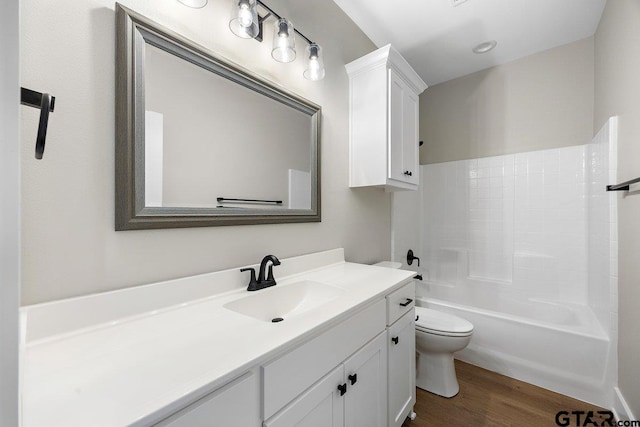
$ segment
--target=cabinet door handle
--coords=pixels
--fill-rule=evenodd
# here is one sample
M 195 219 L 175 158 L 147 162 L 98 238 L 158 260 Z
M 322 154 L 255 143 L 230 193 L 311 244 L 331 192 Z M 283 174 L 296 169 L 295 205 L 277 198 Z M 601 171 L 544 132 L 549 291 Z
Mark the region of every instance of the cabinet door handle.
M 413 300 L 409 298 L 408 297 L 404 303 L 400 303 L 400 306 L 406 307 L 413 302 Z
M 347 393 L 347 384 L 345 383 L 337 386 L 338 389 L 341 397 L 342 396 Z
M 412 176 L 412 172 L 410 171 L 406 171 L 405 170 L 404 175 Z
M 350 381 L 351 385 L 354 385 L 357 381 L 357 374 L 352 374 L 348 376 L 348 378 Z
M 391 339 L 394 344 L 397 345 L 399 342 L 399 337 L 392 337 Z

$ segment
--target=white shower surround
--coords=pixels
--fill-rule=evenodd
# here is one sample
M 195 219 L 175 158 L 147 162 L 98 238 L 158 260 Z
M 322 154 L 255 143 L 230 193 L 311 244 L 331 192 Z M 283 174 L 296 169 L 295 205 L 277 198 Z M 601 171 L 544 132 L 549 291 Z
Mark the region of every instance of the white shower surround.
M 392 222 L 392 252 L 394 260 L 406 263 L 406 250 L 412 248 L 421 258 L 421 267 L 410 266 L 423 274 L 422 285 L 418 287 L 420 304 L 457 314 L 474 322 L 476 329 L 470 347 L 456 355 L 462 360 L 584 400 L 611 408 L 617 378 L 617 214 L 615 194 L 604 192 L 605 187 L 616 180 L 617 117 L 607 123 L 590 144 L 556 149 L 421 166 L 421 191 L 394 195 Z

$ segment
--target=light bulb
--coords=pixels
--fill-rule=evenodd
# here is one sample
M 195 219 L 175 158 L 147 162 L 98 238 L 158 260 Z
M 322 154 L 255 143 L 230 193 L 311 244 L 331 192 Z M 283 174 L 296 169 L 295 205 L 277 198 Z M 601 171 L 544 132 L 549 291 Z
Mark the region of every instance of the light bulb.
M 317 58 L 310 58 L 308 70 L 309 70 L 309 76 L 310 80 L 318 80 L 319 77 L 320 65 Z
M 295 45 L 294 28 L 290 21 L 282 18 L 275 22 L 275 24 L 273 41 L 272 56 L 276 61 L 286 63 L 295 60 L 296 56 Z
M 279 35 L 277 44 L 278 48 L 286 49 L 288 44 L 288 35 Z
M 308 62 L 307 67 L 303 74 L 306 79 L 314 81 L 322 80 L 325 75 L 325 70 L 322 55 L 322 48 L 315 43 L 311 43 L 307 48 Z
M 253 21 L 252 13 L 251 12 L 246 4 L 244 4 L 239 8 L 238 13 L 238 21 L 240 25 L 244 28 L 248 28 L 252 25 Z

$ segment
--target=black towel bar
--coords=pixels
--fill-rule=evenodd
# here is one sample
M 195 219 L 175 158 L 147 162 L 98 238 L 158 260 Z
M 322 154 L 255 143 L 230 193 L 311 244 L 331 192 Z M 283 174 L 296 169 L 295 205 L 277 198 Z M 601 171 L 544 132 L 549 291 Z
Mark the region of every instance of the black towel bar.
M 631 183 L 632 184 L 639 183 L 640 181 L 640 177 L 635 179 L 631 180 L 615 185 L 608 185 L 606 189 L 608 191 L 629 191 Z
M 246 203 L 255 203 L 276 204 L 280 205 L 284 202 L 281 200 L 266 200 L 252 199 L 248 199 L 230 198 L 218 197 L 217 200 L 219 202 L 223 202 Z

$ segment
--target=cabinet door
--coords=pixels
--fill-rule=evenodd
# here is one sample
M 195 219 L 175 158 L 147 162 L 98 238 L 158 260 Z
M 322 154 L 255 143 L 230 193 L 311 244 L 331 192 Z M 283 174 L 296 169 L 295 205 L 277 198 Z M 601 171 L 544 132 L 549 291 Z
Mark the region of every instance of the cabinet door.
M 402 165 L 403 172 L 409 172 L 405 176 L 404 180 L 411 183 L 419 184 L 419 153 L 418 149 L 419 145 L 419 134 L 418 136 L 419 122 L 418 112 L 419 106 L 419 98 L 407 87 L 404 88 L 402 101 L 403 103 L 403 114 L 402 121 L 403 126 L 402 153 L 403 158 Z
M 344 370 L 342 364 L 297 398 L 289 405 L 264 423 L 264 427 L 344 427 L 344 397 L 338 389 L 338 386 L 344 384 L 343 380 Z
M 259 416 L 260 398 L 259 376 L 256 371 L 251 371 L 237 379 L 204 397 L 155 425 L 166 427 L 215 427 L 219 426 L 232 427 L 261 427 L 261 421 Z
M 404 126 L 403 120 L 404 114 L 403 110 L 404 106 L 404 92 L 407 90 L 406 85 L 398 75 L 391 69 L 389 71 L 389 110 L 388 161 L 388 174 L 389 178 L 401 181 L 405 181 L 407 177 L 403 168 L 403 148 Z
M 388 403 L 389 427 L 400 427 L 409 414 L 415 402 L 415 356 L 415 311 L 413 309 L 388 328 Z
M 419 184 L 418 133 L 419 115 L 419 98 L 397 74 L 390 68 L 389 73 L 389 138 L 388 142 L 389 164 L 388 176 L 392 179 L 412 184 Z
M 386 332 L 383 332 L 344 363 L 345 378 L 348 388 L 345 398 L 345 427 L 386 427 L 387 421 L 387 357 Z

